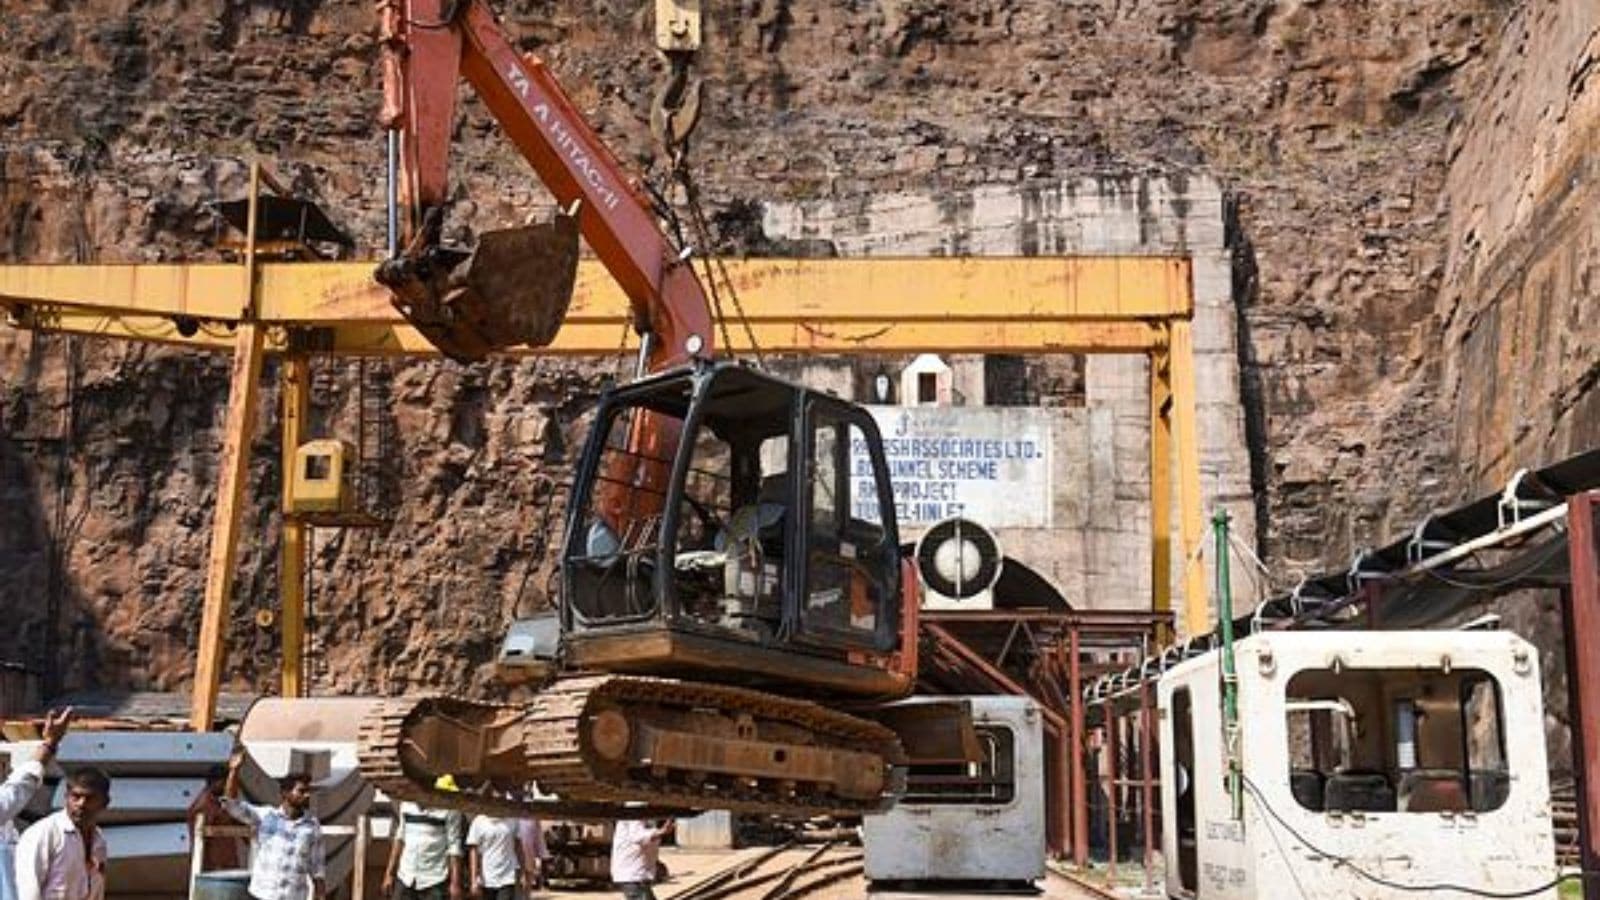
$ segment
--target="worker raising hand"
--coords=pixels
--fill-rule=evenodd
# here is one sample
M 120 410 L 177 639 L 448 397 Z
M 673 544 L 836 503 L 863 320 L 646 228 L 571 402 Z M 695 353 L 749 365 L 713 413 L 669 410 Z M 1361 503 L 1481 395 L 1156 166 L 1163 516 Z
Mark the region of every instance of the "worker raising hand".
M 42 742 L 35 752 L 35 759 L 42 763 L 47 762 L 58 752 L 61 741 L 68 731 L 73 712 L 72 706 L 58 711 L 54 710 L 47 712 L 41 728 Z

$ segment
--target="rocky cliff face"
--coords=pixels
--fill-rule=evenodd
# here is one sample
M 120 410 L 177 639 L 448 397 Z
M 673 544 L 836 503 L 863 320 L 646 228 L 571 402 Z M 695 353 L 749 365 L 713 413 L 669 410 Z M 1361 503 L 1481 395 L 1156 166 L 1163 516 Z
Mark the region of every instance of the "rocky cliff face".
M 1600 9 L 1591 3 L 1569 1 L 1521 6 L 1503 23 L 1482 88 L 1453 134 L 1446 191 L 1451 200 L 1446 265 L 1434 315 L 1442 336 L 1443 403 L 1441 428 L 1457 447 L 1461 474 L 1454 482 L 1462 491 L 1485 492 L 1501 487 L 1517 468 L 1543 465 L 1600 445 L 1600 352 L 1587 337 L 1600 293 L 1600 167 L 1593 152 L 1600 135 Z M 1541 646 L 1551 759 L 1558 770 L 1571 758 L 1572 728 L 1567 700 L 1560 598 L 1550 591 L 1521 593 L 1500 605 L 1509 625 Z
M 1579 0 L 1553 11 L 1499 0 L 1341 4 L 1302 0 L 1020 2 L 712 0 L 705 70 L 713 95 L 693 150 L 721 237 L 739 250 L 786 252 L 760 231 L 762 204 L 1092 177 L 1202 173 L 1225 187 L 1260 543 L 1288 580 L 1302 568 L 1345 562 L 1355 546 L 1410 526 L 1421 511 L 1472 489 L 1545 430 L 1569 447 L 1592 441 L 1594 351 L 1575 346 L 1550 356 L 1549 373 L 1495 402 L 1550 409 L 1523 438 L 1505 415 L 1469 424 L 1483 359 L 1505 345 L 1475 323 L 1533 315 L 1511 298 L 1541 295 L 1497 245 L 1503 222 L 1529 233 L 1564 208 L 1554 170 L 1580 172 L 1587 133 L 1551 112 L 1545 141 L 1528 150 L 1489 100 L 1530 85 L 1591 114 L 1595 88 L 1528 61 L 1572 59 L 1569 23 L 1594 22 Z M 243 158 L 260 153 L 370 245 L 380 241 L 382 167 L 371 3 L 346 0 L 90 0 L 0 11 L 0 259 L 37 261 L 203 257 L 218 226 L 204 204 L 242 190 Z M 49 616 L 59 645 L 75 649 L 64 680 L 178 687 L 189 677 L 226 365 L 137 346 L 0 333 L 5 428 L 0 429 L 0 606 L 24 626 L 0 643 L 0 655 L 45 661 Z M 543 517 L 574 445 L 597 365 L 510 363 L 475 371 L 413 362 L 391 372 L 401 504 L 393 526 L 317 543 L 317 634 L 328 688 L 378 690 L 479 680 L 504 615 L 543 602 Z M 496 3 L 522 47 L 543 55 L 626 161 L 651 162 L 645 116 L 654 77 L 646 4 L 508 0 Z M 458 227 L 519 221 L 543 194 L 472 103 L 457 131 Z M 272 607 L 276 465 L 268 405 L 259 424 L 250 520 L 259 533 L 241 560 L 240 605 Z M 229 680 L 241 685 L 270 683 L 271 635 L 240 617 Z M 1504 203 L 1481 170 L 1539 170 L 1532 206 Z M 355 375 L 328 366 L 321 394 L 329 416 L 350 404 Z M 1574 279 L 1569 295 L 1593 299 L 1593 280 Z M 1474 263 L 1460 249 L 1476 233 Z
M 1600 355 L 1586 336 L 1600 287 L 1600 165 L 1593 152 L 1600 135 L 1600 7 L 1571 0 L 1521 8 L 1504 24 L 1480 100 L 1472 104 L 1452 140 L 1447 192 L 1451 200 L 1447 262 L 1435 312 L 1444 337 L 1443 367 L 1448 419 L 1468 484 L 1485 490 L 1502 484 L 1516 468 L 1551 462 L 1600 444 Z

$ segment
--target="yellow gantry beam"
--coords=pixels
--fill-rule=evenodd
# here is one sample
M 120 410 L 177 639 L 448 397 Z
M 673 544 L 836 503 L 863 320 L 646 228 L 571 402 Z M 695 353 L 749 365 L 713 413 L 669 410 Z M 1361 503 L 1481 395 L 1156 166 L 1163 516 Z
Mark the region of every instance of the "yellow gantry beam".
M 917 352 L 1147 354 L 1152 362 L 1153 608 L 1171 609 L 1167 575 L 1171 572 L 1169 455 L 1176 444 L 1179 524 L 1189 635 L 1210 628 L 1203 573 L 1194 563 L 1200 520 L 1190 319 L 1193 313 L 1190 261 L 1170 257 L 751 259 L 724 262 L 734 291 L 723 291 L 730 320 L 717 342 L 775 353 L 890 354 Z M 197 670 L 193 725 L 203 730 L 211 724 L 221 671 L 245 452 L 263 352 L 288 353 L 285 464 L 289 464 L 305 388 L 304 353 L 347 355 L 439 355 L 391 306 L 388 291 L 372 279 L 374 263 L 262 263 L 247 249 L 247 264 L 0 265 L 0 314 L 16 327 L 156 342 L 235 353 L 235 369 Z M 507 354 L 615 354 L 631 341 L 627 299 L 597 261 L 584 260 L 566 320 L 552 345 Z M 284 694 L 302 693 L 299 565 L 305 551 L 302 528 L 290 522 L 284 542 Z
M 755 343 L 768 352 L 888 353 L 925 352 L 1147 353 L 1164 343 L 1163 322 L 1192 312 L 1188 260 L 1168 257 L 955 258 L 951 259 L 729 260 L 726 267 Z M 315 352 L 354 355 L 436 355 L 436 351 L 392 309 L 387 290 L 373 281 L 371 262 L 350 263 L 259 263 L 253 316 L 244 267 L 234 264 L 0 265 L 0 304 L 18 326 L 227 350 L 234 346 L 233 326 L 249 319 L 268 326 L 267 350 L 284 351 L 288 331 L 315 330 Z M 599 263 L 586 260 L 580 267 L 576 290 L 565 323 L 552 346 L 515 352 L 547 354 L 605 354 L 620 350 L 628 320 L 627 300 Z M 744 324 L 730 322 L 728 332 L 736 351 L 750 349 Z

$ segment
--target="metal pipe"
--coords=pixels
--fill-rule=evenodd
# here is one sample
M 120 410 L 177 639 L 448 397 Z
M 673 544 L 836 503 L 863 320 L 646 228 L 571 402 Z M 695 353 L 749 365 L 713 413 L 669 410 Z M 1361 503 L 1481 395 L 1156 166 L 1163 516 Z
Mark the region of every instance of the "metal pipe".
M 1080 636 L 1076 623 L 1069 625 L 1069 651 L 1070 743 L 1072 806 L 1073 819 L 1072 830 L 1073 862 L 1080 868 L 1088 864 L 1088 824 L 1087 795 L 1083 755 L 1084 709 L 1080 668 Z
M 1147 894 L 1153 889 L 1155 846 L 1154 808 L 1155 802 L 1155 774 L 1153 764 L 1153 757 L 1155 753 L 1155 725 L 1156 701 L 1153 684 L 1146 682 L 1140 692 L 1140 729 L 1141 819 L 1143 843 L 1144 886 Z
M 1597 539 L 1595 510 L 1600 506 L 1600 492 L 1593 491 L 1572 496 L 1562 509 L 1568 510 L 1568 545 L 1570 585 L 1562 592 L 1565 603 L 1564 627 L 1572 727 L 1574 769 L 1576 774 L 1580 861 L 1585 872 L 1600 869 L 1600 659 L 1591 647 L 1600 633 L 1600 543 Z M 1586 878 L 1583 888 L 1583 900 L 1600 900 L 1600 880 Z
M 1107 866 L 1107 883 L 1115 885 L 1117 862 L 1119 853 L 1118 840 L 1118 800 L 1117 795 L 1121 773 L 1119 768 L 1120 746 L 1119 733 L 1123 720 L 1117 713 L 1114 704 L 1105 704 L 1104 709 L 1104 739 L 1101 746 L 1105 757 L 1106 784 L 1105 789 L 1106 802 L 1105 811 L 1108 859 Z
M 387 223 L 386 254 L 387 258 L 394 258 L 398 255 L 399 233 L 398 187 L 399 151 L 400 133 L 398 129 L 388 129 L 387 134 L 387 167 L 386 190 Z
M 1231 815 L 1236 822 L 1243 819 L 1243 803 L 1239 748 L 1238 685 L 1235 658 L 1230 578 L 1229 530 L 1230 516 L 1225 508 L 1217 511 L 1213 518 L 1216 541 L 1216 566 L 1220 632 L 1222 640 L 1223 717 L 1227 768 L 1227 782 L 1231 803 Z
M 1396 574 L 1397 578 L 1434 569 L 1515 537 L 1538 530 L 1568 517 L 1568 505 L 1558 505 L 1532 516 L 1465 542 L 1415 563 Z
M 643 378 L 648 373 L 648 364 L 653 342 L 653 331 L 643 331 L 640 336 L 641 338 L 634 375 L 635 379 Z

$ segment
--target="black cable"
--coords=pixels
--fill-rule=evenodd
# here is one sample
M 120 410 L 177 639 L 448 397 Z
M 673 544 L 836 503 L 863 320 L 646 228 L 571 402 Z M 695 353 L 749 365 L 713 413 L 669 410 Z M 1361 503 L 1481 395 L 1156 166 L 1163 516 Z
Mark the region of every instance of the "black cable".
M 1499 900 L 1511 900 L 1533 896 L 1550 890 L 1569 880 L 1577 878 L 1600 878 L 1600 871 L 1582 871 L 1561 875 L 1536 887 L 1515 891 L 1492 891 L 1445 883 L 1418 885 L 1399 883 L 1365 871 L 1346 857 L 1326 851 L 1309 841 L 1282 817 L 1266 800 L 1257 786 L 1241 773 L 1242 782 L 1263 810 L 1309 851 L 1332 861 L 1336 867 L 1343 866 L 1364 879 L 1384 887 L 1404 892 L 1427 893 L 1450 891 Z
M 1448 574 L 1432 568 L 1424 570 L 1426 575 L 1449 586 L 1476 591 L 1496 591 L 1513 585 L 1534 573 L 1558 554 L 1566 549 L 1566 542 L 1562 540 L 1551 540 L 1545 547 L 1534 551 L 1531 559 L 1524 561 L 1523 565 L 1511 574 L 1495 576 L 1492 571 L 1452 571 Z M 1478 574 L 1489 576 L 1480 581 L 1464 577 Z

